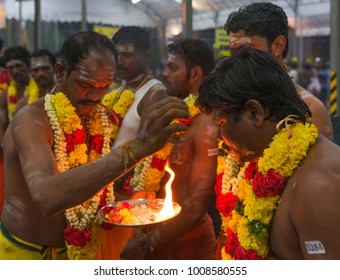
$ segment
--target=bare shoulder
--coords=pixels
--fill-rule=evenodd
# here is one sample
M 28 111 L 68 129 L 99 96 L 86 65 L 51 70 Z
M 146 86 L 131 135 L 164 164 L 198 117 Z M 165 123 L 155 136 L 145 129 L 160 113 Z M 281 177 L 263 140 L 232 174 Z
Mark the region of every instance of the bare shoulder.
M 146 93 L 145 94 L 141 101 L 138 105 L 137 109 L 141 118 L 145 118 L 145 112 L 146 112 L 148 107 L 149 107 L 153 104 L 163 99 L 168 96 L 166 89 L 166 88 L 163 83 L 159 82 L 150 87 Z
M 12 121 L 12 131 L 15 137 L 20 139 L 24 137 L 34 137 L 40 136 L 47 137 L 52 140 L 52 131 L 48 119 L 47 115 L 44 109 L 44 99 L 40 99 L 35 102 L 31 104 L 25 106 L 20 109 L 15 115 Z
M 295 186 L 293 186 L 293 194 L 290 198 L 290 218 L 300 241 L 301 250 L 305 259 L 340 259 L 340 243 L 338 239 L 333 237 L 340 235 L 340 205 L 339 201 L 340 193 L 340 173 L 336 171 L 340 168 L 330 168 L 330 166 L 325 166 L 314 164 L 302 172 L 301 171 L 296 180 Z
M 203 143 L 211 148 L 217 147 L 218 126 L 217 128 L 217 126 L 212 119 L 212 118 L 202 113 L 193 118 L 192 122 L 189 127 L 188 133 L 192 134 L 193 141 L 196 143 Z
M 146 100 L 151 104 L 160 100 L 168 96 L 166 87 L 165 86 L 162 82 L 159 81 L 159 83 L 157 83 L 150 87 L 150 88 L 146 94 L 145 97 Z
M 321 134 L 322 134 L 332 141 L 333 138 L 333 127 L 330 115 L 328 111 L 322 102 L 315 96 L 314 95 L 303 88 L 299 86 L 298 87 L 298 92 L 303 101 L 304 101 L 309 108 L 312 114 L 313 122 L 316 126 Z

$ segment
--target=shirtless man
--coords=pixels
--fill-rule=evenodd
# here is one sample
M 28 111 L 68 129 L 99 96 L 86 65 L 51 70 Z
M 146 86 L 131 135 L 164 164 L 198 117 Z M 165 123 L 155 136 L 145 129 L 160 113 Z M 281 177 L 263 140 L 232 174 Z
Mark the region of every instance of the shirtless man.
M 24 107 L 15 115 L 8 128 L 4 139 L 5 175 L 5 200 L 1 220 L 0 243 L 0 259 L 26 259 L 65 258 L 65 242 L 67 246 L 67 257 L 77 259 L 91 259 L 96 257 L 98 247 L 97 238 L 100 228 L 95 221 L 95 214 L 99 207 L 113 200 L 113 192 L 111 182 L 131 168 L 141 159 L 160 149 L 172 134 L 187 129 L 183 124 L 170 124 L 174 118 L 189 118 L 186 104 L 182 101 L 169 97 L 149 108 L 148 116 L 140 133 L 122 146 L 110 151 L 110 134 L 106 112 L 101 106 L 96 106 L 113 81 L 116 68 L 116 51 L 111 41 L 106 37 L 94 32 L 79 32 L 66 39 L 61 49 L 61 60 L 56 64 L 57 92 L 53 95 L 49 94 L 35 102 Z
M 43 49 L 32 52 L 30 55 L 29 58 L 29 67 L 30 73 L 32 77 L 35 81 L 39 89 L 39 98 L 45 96 L 45 94 L 51 92 L 55 84 L 55 77 L 54 66 L 56 62 L 55 56 L 48 50 Z M 28 96 L 25 96 L 17 102 L 16 111 L 17 111 L 24 106 L 27 105 L 28 100 Z
M 4 64 L 11 79 L 9 86 L 0 94 L 0 181 L 0 215 L 4 197 L 3 188 L 3 181 L 2 183 L 4 177 L 3 172 L 3 138 L 8 125 L 15 112 L 17 102 L 27 94 L 27 86 L 31 81 L 29 73 L 28 62 L 29 53 L 27 49 L 20 46 L 7 48 L 2 58 Z M 10 91 L 10 97 L 8 92 Z
M 226 22 L 224 27 L 229 36 L 229 43 L 232 50 L 242 45 L 247 45 L 250 47 L 259 49 L 271 53 L 279 63 L 283 66 L 283 59 L 286 58 L 288 51 L 288 35 L 289 29 L 287 16 L 281 7 L 269 2 L 265 3 L 253 3 L 247 6 L 243 6 L 237 11 L 230 14 Z M 324 104 L 315 96 L 302 87 L 295 83 L 296 90 L 310 109 L 313 115 L 313 122 L 322 134 L 333 141 L 333 128 L 330 116 Z
M 239 162 L 248 162 L 231 184 L 221 183 L 225 198 L 224 223 L 225 244 L 222 248 L 222 259 L 260 259 L 273 257 L 281 259 L 340 259 L 340 206 L 339 202 L 340 192 L 339 162 L 340 148 L 320 133 L 311 122 L 309 109 L 296 94 L 295 87 L 289 76 L 277 61 L 266 52 L 250 48 L 243 48 L 222 62 L 215 72 L 205 80 L 200 90 L 199 101 L 202 110 L 211 115 L 218 126 L 227 149 Z
M 0 133 L 0 138 L 1 144 L 6 129 L 15 112 L 17 101 L 24 97 L 26 95 L 31 95 L 27 88 L 30 82 L 34 83 L 33 79 L 31 79 L 29 71 L 29 61 L 28 63 L 29 53 L 26 48 L 19 46 L 15 47 L 11 47 L 5 50 L 3 58 L 4 63 L 7 70 L 11 78 L 10 85 L 4 93 L 5 94 L 0 95 L 0 118 L 1 122 Z
M 180 204 L 182 208 L 181 213 L 170 221 L 155 226 L 143 236 L 137 235 L 129 241 L 122 253 L 122 259 L 141 259 L 148 258 L 152 247 L 153 257 L 159 259 L 176 260 L 180 259 L 193 260 L 214 258 L 216 240 L 212 220 L 207 212 L 210 197 L 212 193 L 215 180 L 217 157 L 217 128 L 209 117 L 203 114 L 194 116 L 187 132 L 179 138 L 175 144 L 169 157 L 170 168 L 175 172 L 175 178 L 172 184 L 172 190 L 173 200 Z M 204 78 L 214 67 L 214 56 L 212 50 L 201 40 L 188 39 L 178 41 L 168 46 L 168 57 L 163 75 L 169 95 L 176 96 L 182 99 L 188 98 L 197 98 L 199 88 Z

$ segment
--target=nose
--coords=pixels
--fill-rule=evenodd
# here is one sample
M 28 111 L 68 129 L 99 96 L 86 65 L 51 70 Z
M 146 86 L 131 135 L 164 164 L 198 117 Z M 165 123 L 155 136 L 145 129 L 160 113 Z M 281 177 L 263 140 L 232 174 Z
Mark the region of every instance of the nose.
M 107 88 L 93 88 L 87 92 L 86 97 L 89 100 L 93 101 L 97 101 L 101 99 L 103 95 L 107 90 Z

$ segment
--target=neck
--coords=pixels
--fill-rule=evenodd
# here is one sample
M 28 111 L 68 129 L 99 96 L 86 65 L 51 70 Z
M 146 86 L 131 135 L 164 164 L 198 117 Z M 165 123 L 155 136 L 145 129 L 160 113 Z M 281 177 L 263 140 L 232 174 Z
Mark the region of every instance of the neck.
M 52 85 L 40 86 L 39 87 L 39 96 L 42 97 L 46 95 L 46 94 L 51 92 L 53 90 L 54 86 L 54 84 L 50 84 Z
M 151 79 L 152 75 L 151 71 L 147 71 L 143 73 L 142 73 L 133 79 L 128 81 L 126 81 L 126 87 L 134 91 L 136 91 L 144 84 L 150 79 Z

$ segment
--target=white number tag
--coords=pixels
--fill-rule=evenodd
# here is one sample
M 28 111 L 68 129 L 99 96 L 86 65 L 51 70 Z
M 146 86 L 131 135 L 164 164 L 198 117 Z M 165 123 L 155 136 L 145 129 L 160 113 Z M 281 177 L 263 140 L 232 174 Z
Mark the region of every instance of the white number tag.
M 326 254 L 325 249 L 322 243 L 321 242 L 316 240 L 317 241 L 308 241 L 304 242 L 305 244 L 306 249 L 308 254 Z

